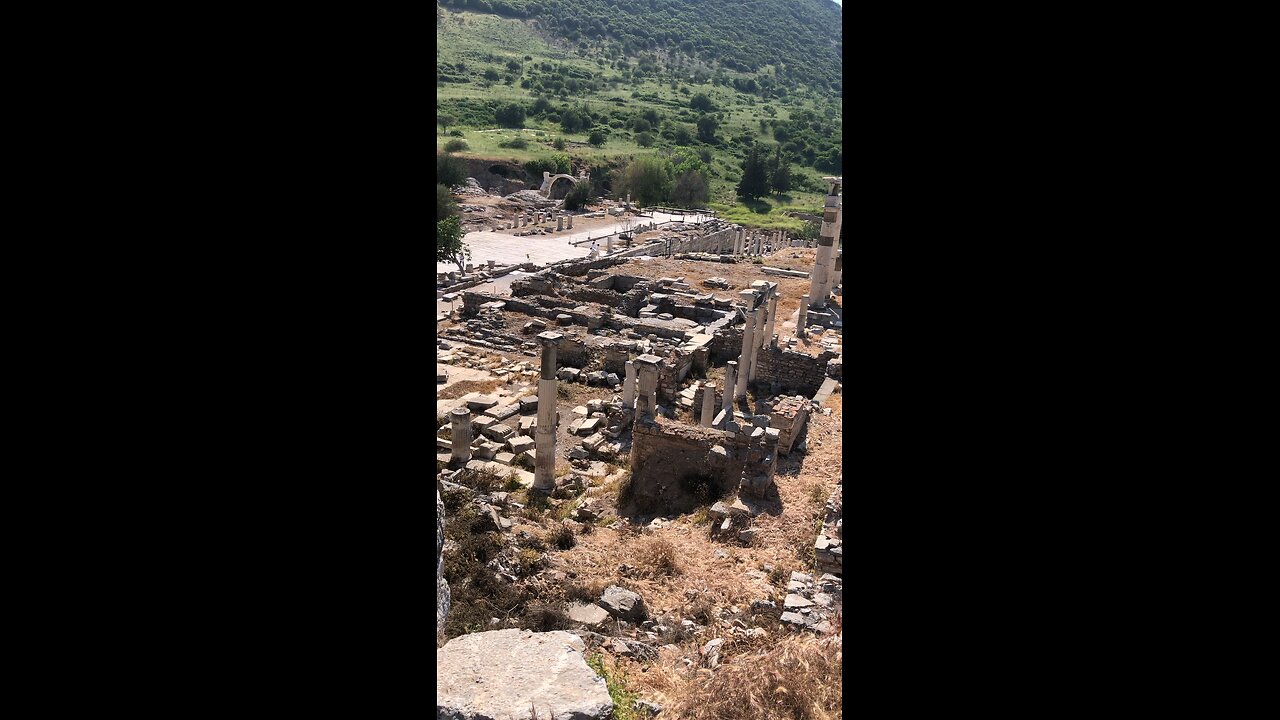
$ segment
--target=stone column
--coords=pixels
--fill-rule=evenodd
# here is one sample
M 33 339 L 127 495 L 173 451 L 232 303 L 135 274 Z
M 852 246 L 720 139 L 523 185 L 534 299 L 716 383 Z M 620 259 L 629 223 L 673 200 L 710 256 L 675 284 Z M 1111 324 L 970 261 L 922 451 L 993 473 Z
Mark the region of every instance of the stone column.
M 639 374 L 636 412 L 637 418 L 645 418 L 651 420 L 655 417 L 656 409 L 656 396 L 658 380 L 658 371 L 662 361 L 658 356 L 645 354 L 636 358 Z
M 564 336 L 560 333 L 550 331 L 541 333 L 537 336 L 541 344 L 541 374 L 538 386 L 538 399 L 537 424 L 535 430 L 535 476 L 533 489 L 548 493 L 554 489 L 554 473 L 556 458 L 555 450 L 557 389 L 555 376 L 556 370 L 556 349 L 558 341 Z
M 570 214 L 567 219 L 567 226 L 569 229 L 573 229 L 574 215 Z
M 714 417 L 715 393 L 716 385 L 712 382 L 708 381 L 703 384 L 703 404 L 700 424 L 704 427 L 711 427 Z
M 623 392 L 622 403 L 624 409 L 633 409 L 635 404 L 637 373 L 634 361 L 629 360 L 625 362 L 625 378 L 623 386 Z
M 773 343 L 778 299 L 778 292 L 775 286 L 771 291 L 768 300 L 768 315 L 761 347 L 768 347 Z
M 726 369 L 722 402 L 726 415 L 726 422 L 733 420 L 733 405 L 736 376 L 736 370 L 739 364 L 735 361 L 728 361 Z
M 758 310 L 751 310 L 748 314 L 743 333 L 743 343 L 741 352 L 738 362 L 740 372 L 737 379 L 735 395 L 738 399 L 746 396 L 749 371 L 751 365 L 753 352 L 755 348 L 754 339 L 754 329 L 758 314 Z
M 842 252 L 837 251 L 834 261 L 830 287 L 835 287 L 841 285 L 842 279 Z
M 836 233 L 836 226 L 839 219 L 841 182 L 838 178 L 826 177 L 829 186 L 829 190 L 825 203 L 824 219 L 821 225 L 815 267 L 812 274 L 809 301 L 809 308 L 818 309 L 825 307 L 830 289 L 830 278 L 834 241 Z
M 808 306 L 809 298 L 806 296 L 801 298 L 798 314 L 795 333 L 796 337 L 804 337 L 804 332 L 806 324 Z
M 606 254 L 610 254 L 613 252 L 612 245 L 613 239 L 613 235 L 609 235 L 606 239 Z
M 470 411 L 464 406 L 453 410 L 450 415 L 451 425 L 451 464 L 463 465 L 471 459 L 472 425 L 471 427 Z
M 557 231 L 564 231 L 564 216 L 560 214 L 557 218 Z
M 748 381 L 754 381 L 756 377 L 756 371 L 760 350 L 764 346 L 766 324 L 768 317 L 768 305 L 767 300 L 758 307 L 754 328 L 750 362 L 746 372 L 748 377 Z

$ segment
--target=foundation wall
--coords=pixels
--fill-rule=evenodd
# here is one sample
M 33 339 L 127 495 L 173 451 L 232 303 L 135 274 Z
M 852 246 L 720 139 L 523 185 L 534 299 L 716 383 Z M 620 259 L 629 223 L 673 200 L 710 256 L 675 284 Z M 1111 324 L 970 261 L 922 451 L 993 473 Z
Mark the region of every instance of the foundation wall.
M 623 515 L 688 513 L 703 505 L 707 505 L 737 488 L 745 463 L 745 451 L 735 437 L 727 433 L 680 423 L 665 422 L 661 424 L 639 421 L 634 427 L 631 452 L 632 480 L 620 507 Z
M 824 352 L 816 358 L 803 353 L 769 347 L 760 349 L 755 382 L 763 384 L 778 384 L 780 392 L 787 394 L 799 394 L 810 398 L 816 393 L 827 377 L 827 364 L 837 356 L 833 353 Z

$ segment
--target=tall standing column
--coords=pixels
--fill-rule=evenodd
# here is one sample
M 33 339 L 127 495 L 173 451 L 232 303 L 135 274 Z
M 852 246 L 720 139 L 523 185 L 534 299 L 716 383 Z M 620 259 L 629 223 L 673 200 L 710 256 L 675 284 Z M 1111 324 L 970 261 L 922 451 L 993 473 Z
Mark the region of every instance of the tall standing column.
M 567 218 L 567 225 L 568 229 L 572 229 L 573 227 L 574 216 L 570 213 Z
M 651 421 L 656 413 L 656 396 L 658 380 L 658 370 L 662 362 L 661 358 L 654 355 L 645 354 L 636 358 L 639 375 L 636 411 L 637 419 L 644 418 Z
M 708 381 L 703 384 L 703 404 L 700 424 L 704 427 L 711 427 L 714 417 L 715 395 L 715 383 Z
M 751 310 L 748 314 L 744 329 L 742 350 L 738 361 L 739 367 L 739 373 L 735 390 L 735 397 L 740 398 L 746 397 L 749 372 L 754 348 L 754 329 L 758 312 L 757 310 Z
M 451 425 L 451 464 L 464 464 L 471 459 L 471 450 L 470 445 L 472 440 L 471 413 L 465 406 L 453 410 L 450 415 Z
M 774 331 L 777 311 L 778 295 L 777 287 L 775 285 L 771 290 L 768 300 L 768 316 L 762 341 L 760 347 L 768 347 L 773 341 Z
M 625 362 L 625 378 L 623 386 L 623 396 L 622 401 L 624 410 L 629 410 L 634 408 L 636 392 L 637 373 L 634 361 L 629 360 Z
M 613 240 L 613 236 L 612 234 L 606 237 L 606 254 L 611 254 L 613 251 L 612 246 Z
M 538 386 L 538 415 L 535 436 L 535 475 L 533 489 L 549 494 L 554 488 L 556 413 L 557 396 L 555 375 L 556 369 L 556 348 L 563 335 L 557 332 L 547 331 L 537 336 L 541 344 L 541 374 Z
M 841 178 L 825 177 L 830 189 L 825 201 L 824 218 L 820 230 L 815 267 L 812 274 L 809 307 L 815 309 L 825 308 L 830 288 L 830 277 L 832 256 L 837 223 L 839 219 Z
M 728 361 L 726 368 L 722 401 L 726 419 L 726 422 L 733 420 L 733 397 L 735 389 L 736 371 L 738 364 L 736 361 Z

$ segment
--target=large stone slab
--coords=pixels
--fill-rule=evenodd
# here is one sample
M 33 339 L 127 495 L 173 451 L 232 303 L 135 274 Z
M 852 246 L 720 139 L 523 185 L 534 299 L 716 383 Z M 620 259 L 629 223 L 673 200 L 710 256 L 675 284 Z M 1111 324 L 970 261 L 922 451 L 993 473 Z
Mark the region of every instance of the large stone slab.
M 604 627 L 610 620 L 610 614 L 602 608 L 596 605 L 575 604 L 570 605 L 567 610 L 567 615 L 574 624 L 582 624 L 594 628 Z
M 437 650 L 437 720 L 493 720 L 497 718 L 528 718 L 534 709 L 540 717 L 554 717 L 560 720 L 606 720 L 612 717 L 613 706 L 604 680 L 588 667 L 584 659 L 585 645 L 577 636 L 562 631 L 539 633 L 515 629 L 463 634 Z

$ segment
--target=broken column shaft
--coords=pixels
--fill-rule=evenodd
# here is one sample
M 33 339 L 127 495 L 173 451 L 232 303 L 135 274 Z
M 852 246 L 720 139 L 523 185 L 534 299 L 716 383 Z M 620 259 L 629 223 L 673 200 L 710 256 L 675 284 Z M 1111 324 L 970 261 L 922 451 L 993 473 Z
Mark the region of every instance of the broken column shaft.
M 636 392 L 637 373 L 634 361 L 629 360 L 625 362 L 625 378 L 623 388 L 623 396 L 622 398 L 623 408 L 629 410 L 634 408 Z
M 537 336 L 541 344 L 541 373 L 538 386 L 538 398 L 537 425 L 535 431 L 535 468 L 533 489 L 548 493 L 554 489 L 556 415 L 557 391 L 555 375 L 556 369 L 556 353 L 557 343 L 564 336 L 560 333 L 548 331 Z
M 639 376 L 636 410 L 637 419 L 643 418 L 652 421 L 656 413 L 656 398 L 658 379 L 658 371 L 662 361 L 659 357 L 647 353 L 636 358 Z
M 726 419 L 726 423 L 733 420 L 733 404 L 736 376 L 736 370 L 739 364 L 735 361 L 728 361 L 726 368 L 723 395 L 722 401 Z
M 703 404 L 700 424 L 705 427 L 711 427 L 714 417 L 715 395 L 715 383 L 708 381 L 703 384 Z
M 471 451 L 470 444 L 472 440 L 471 413 L 465 406 L 453 410 L 450 415 L 451 425 L 451 463 L 464 464 L 471 459 Z
M 797 318 L 795 333 L 796 337 L 803 337 L 806 323 L 809 298 L 806 296 L 801 298 Z

